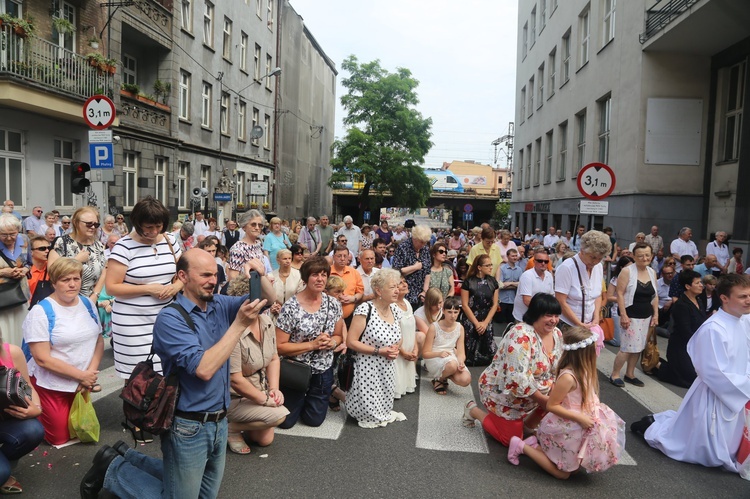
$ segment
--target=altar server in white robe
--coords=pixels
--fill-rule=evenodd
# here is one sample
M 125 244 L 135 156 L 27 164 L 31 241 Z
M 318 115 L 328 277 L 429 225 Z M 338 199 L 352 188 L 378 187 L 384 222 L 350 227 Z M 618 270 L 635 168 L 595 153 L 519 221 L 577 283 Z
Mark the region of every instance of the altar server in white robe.
M 688 352 L 695 368 L 697 377 L 684 399 L 678 411 L 667 411 L 646 417 L 630 426 L 634 432 L 643 434 L 648 444 L 675 460 L 713 467 L 723 466 L 727 471 L 738 472 L 736 457 L 743 433 L 745 404 L 750 400 L 750 316 L 750 276 L 729 274 L 720 278 L 717 290 L 722 302 L 722 308 L 701 326 L 688 343 Z

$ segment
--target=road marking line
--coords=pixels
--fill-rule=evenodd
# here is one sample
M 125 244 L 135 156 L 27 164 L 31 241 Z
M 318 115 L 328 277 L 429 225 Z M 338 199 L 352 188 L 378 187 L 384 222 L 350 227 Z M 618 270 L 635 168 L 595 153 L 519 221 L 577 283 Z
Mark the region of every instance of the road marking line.
M 450 382 L 447 395 L 439 395 L 434 392 L 431 382 L 425 375 L 420 378 L 418 429 L 416 443 L 417 448 L 443 451 L 481 453 L 488 455 L 489 451 L 484 433 L 480 428 L 466 428 L 461 425 L 461 418 L 466 402 L 474 398 L 471 386 L 465 387 L 460 387 Z
M 623 450 L 623 451 L 617 464 L 618 465 L 631 466 L 635 466 L 638 464 L 637 463 L 634 459 L 627 451 Z
M 346 413 L 342 404 L 342 410 L 338 412 L 329 411 L 323 423 L 320 427 L 309 427 L 300 422 L 290 429 L 284 429 L 276 428 L 274 432 L 283 435 L 333 440 L 337 440 L 340 436 L 345 424 Z

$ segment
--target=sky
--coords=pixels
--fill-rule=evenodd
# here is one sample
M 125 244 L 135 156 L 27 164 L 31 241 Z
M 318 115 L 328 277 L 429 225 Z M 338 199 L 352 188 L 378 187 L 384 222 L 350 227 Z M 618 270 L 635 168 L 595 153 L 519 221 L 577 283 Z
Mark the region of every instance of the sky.
M 518 0 L 289 0 L 327 55 L 334 61 L 339 72 L 337 80 L 336 138 L 344 137 L 343 118 L 345 114 L 339 99 L 346 92 L 340 81 L 345 76 L 341 69 L 341 62 L 352 53 L 363 63 L 379 59 L 382 67 L 392 73 L 399 67 L 407 68 L 420 83 L 416 90 L 420 101 L 416 107 L 424 117 L 432 117 L 433 146 L 425 159 L 424 167 L 439 168 L 445 162 L 456 160 L 472 160 L 494 166 L 494 147 L 490 142 L 508 133 L 508 123 L 514 120 L 517 12 Z M 506 167 L 506 157 L 500 151 L 497 166 Z

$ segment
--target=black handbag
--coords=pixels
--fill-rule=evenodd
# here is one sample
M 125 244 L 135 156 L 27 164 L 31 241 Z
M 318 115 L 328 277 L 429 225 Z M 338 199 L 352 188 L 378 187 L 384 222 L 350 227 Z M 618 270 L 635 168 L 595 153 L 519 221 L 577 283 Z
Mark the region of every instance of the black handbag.
M 4 416 L 8 414 L 3 411 L 12 405 L 24 408 L 28 408 L 28 403 L 26 399 L 32 397 L 32 390 L 30 385 L 17 369 L 4 366 L 0 366 L 0 413 Z
M 280 387 L 293 391 L 304 392 L 308 390 L 312 374 L 311 366 L 307 364 L 291 358 L 282 358 L 280 362 L 280 368 L 279 383 Z
M 15 307 L 26 302 L 28 298 L 25 293 L 21 285 L 21 280 L 6 278 L 6 282 L 0 283 L 0 310 L 2 310 Z M 9 268 L 15 268 L 15 264 L 11 261 L 0 251 L 0 256 L 7 264 Z
M 38 281 L 33 294 L 32 295 L 30 302 L 29 310 L 35 305 L 39 302 L 48 297 L 52 294 L 54 290 L 51 283 L 48 279 L 47 272 L 47 268 L 46 268 L 42 279 Z

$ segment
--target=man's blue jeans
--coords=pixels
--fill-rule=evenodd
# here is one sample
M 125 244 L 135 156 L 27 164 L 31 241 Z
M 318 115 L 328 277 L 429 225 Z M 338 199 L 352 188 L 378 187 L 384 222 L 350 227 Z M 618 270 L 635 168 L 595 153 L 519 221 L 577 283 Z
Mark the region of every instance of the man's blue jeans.
M 200 423 L 175 416 L 171 431 L 161 437 L 161 445 L 163 461 L 142 454 L 130 449 L 123 458 L 119 456 L 112 461 L 105 476 L 104 488 L 121 498 L 146 499 L 169 498 L 214 498 L 218 495 L 224 471 L 227 441 L 227 419 L 217 423 Z
M 6 420 L 0 421 L 0 469 L 0 485 L 4 483 L 11 475 L 11 471 L 17 460 L 30 452 L 39 445 L 44 437 L 44 429 L 42 425 L 36 418 L 33 419 L 21 420 L 9 417 Z

